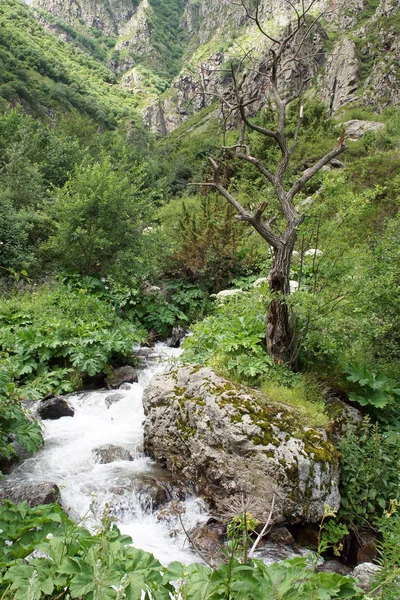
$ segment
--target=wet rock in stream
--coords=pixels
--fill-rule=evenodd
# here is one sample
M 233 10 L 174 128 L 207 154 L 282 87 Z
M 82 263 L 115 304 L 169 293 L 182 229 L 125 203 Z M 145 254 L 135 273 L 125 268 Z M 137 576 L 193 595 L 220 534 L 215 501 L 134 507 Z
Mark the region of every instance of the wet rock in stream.
M 6 497 L 17 504 L 26 500 L 31 507 L 43 504 L 50 504 L 58 502 L 60 498 L 60 490 L 57 484 L 51 482 L 34 484 L 30 483 L 25 483 L 9 482 L 5 481 L 0 483 L 0 502 L 1 504 Z
M 105 444 L 92 450 L 92 454 L 95 462 L 101 464 L 107 464 L 121 460 L 132 461 L 135 459 L 130 452 L 121 446 L 117 446 L 112 444 Z
M 121 384 L 126 383 L 133 383 L 138 381 L 138 375 L 135 369 L 128 365 L 115 369 L 113 375 L 105 378 L 105 384 L 108 389 L 114 389 L 119 388 Z
M 52 420 L 56 420 L 66 416 L 70 417 L 74 417 L 74 410 L 64 398 L 60 396 L 58 396 L 41 402 L 37 409 L 37 413 L 40 418 L 44 420 L 48 419 Z

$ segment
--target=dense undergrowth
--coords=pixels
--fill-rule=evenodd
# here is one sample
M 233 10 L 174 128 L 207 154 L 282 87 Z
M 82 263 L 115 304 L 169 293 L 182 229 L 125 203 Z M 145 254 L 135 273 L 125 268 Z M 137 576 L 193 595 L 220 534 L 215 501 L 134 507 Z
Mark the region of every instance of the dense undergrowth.
M 266 219 L 277 215 L 277 202 L 264 180 L 228 152 L 218 151 L 223 137 L 210 107 L 166 138 L 158 141 L 148 134 L 133 110 L 138 100 L 115 87 L 116 78 L 104 64 L 110 57 L 111 41 L 94 32 L 65 30 L 75 41 L 69 47 L 46 32 L 22 3 L 4 0 L 0 7 L 0 185 L 0 459 L 12 460 L 17 440 L 31 453 L 42 444 L 41 430 L 24 407 L 33 399 L 81 388 L 90 377 L 107 374 L 116 365 L 134 361 L 132 345 L 170 336 L 172 327 L 192 325 L 192 334 L 185 343 L 184 360 L 209 365 L 229 378 L 260 388 L 274 400 L 300 408 L 311 426 L 328 426 L 324 400 L 333 393 L 347 398 L 365 417 L 358 429 L 350 429 L 342 441 L 342 507 L 337 519 L 328 520 L 333 542 L 340 545 L 344 530 L 366 527 L 381 531 L 379 599 L 397 600 L 400 562 L 399 482 L 400 320 L 399 314 L 400 268 L 399 176 L 400 152 L 399 108 L 390 108 L 378 116 L 359 106 L 346 107 L 339 119 L 379 119 L 386 127 L 353 143 L 342 157 L 345 167 L 320 173 L 312 180 L 297 201 L 307 216 L 300 229 L 291 267 L 291 278 L 297 288 L 288 301 L 293 329 L 297 371 L 273 363 L 265 349 L 265 315 L 270 296 L 265 282 L 254 288 L 254 281 L 267 276 L 272 259 L 269 247 L 243 223 L 234 220 L 233 211 L 208 189 L 187 187 L 189 181 L 206 181 L 211 175 L 205 157 L 217 154 L 223 180 L 245 205 L 257 206 L 267 199 Z M 143 598 L 317 600 L 362 597 L 349 579 L 313 570 L 302 558 L 269 567 L 255 560 L 244 565 L 234 540 L 229 540 L 226 563 L 213 570 L 203 565 L 163 567 L 150 555 L 135 549 L 105 517 L 102 529 L 94 533 L 71 523 L 58 506 L 31 508 L 4 503 L 0 510 L 0 565 L 0 593 L 4 600 Z M 287 180 L 292 181 L 311 162 L 337 144 L 338 128 L 320 103 L 311 98 L 306 101 L 303 129 Z M 153 39 L 165 60 L 158 73 L 161 89 L 176 72 L 182 53 L 178 20 L 183 3 L 152 1 L 159 14 L 153 20 Z M 269 141 L 254 132 L 247 137 L 254 153 L 268 164 L 276 163 L 276 151 Z M 258 125 L 269 127 L 276 117 L 268 107 L 257 116 Z M 228 287 L 240 291 L 221 300 L 214 295 Z M 294 136 L 296 106 L 287 125 Z M 35 548 L 48 557 L 29 556 Z M 173 582 L 181 584 L 179 597 Z M 276 228 L 284 226 L 278 215 Z

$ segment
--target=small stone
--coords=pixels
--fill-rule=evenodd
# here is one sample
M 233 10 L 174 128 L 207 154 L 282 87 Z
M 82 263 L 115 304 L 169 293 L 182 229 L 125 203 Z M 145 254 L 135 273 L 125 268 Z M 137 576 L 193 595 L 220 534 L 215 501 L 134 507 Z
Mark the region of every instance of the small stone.
M 327 560 L 323 564 L 319 566 L 317 570 L 320 572 L 335 573 L 345 576 L 349 574 L 351 570 L 350 568 L 336 560 Z
M 274 530 L 269 534 L 268 539 L 278 544 L 289 545 L 294 545 L 295 541 L 292 535 L 288 529 L 284 526 L 272 529 Z
M 179 326 L 173 328 L 171 337 L 168 343 L 168 346 L 172 348 L 176 348 L 180 347 L 181 344 L 187 334 L 183 327 Z
M 124 391 L 128 391 L 132 388 L 132 384 L 128 383 L 124 383 L 119 386 L 119 389 Z
M 33 507 L 43 504 L 48 504 L 57 503 L 60 498 L 60 490 L 56 483 L 49 482 L 34 484 L 21 484 L 7 481 L 0 487 L 0 503 L 7 497 L 17 504 L 26 500 L 30 506 Z

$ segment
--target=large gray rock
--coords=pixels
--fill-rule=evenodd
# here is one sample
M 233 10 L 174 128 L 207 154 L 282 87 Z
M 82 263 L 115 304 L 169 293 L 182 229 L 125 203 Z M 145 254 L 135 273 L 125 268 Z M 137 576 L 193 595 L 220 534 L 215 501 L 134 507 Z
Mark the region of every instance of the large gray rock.
M 339 485 L 339 455 L 333 444 L 328 440 L 326 432 L 309 427 L 302 416 L 294 409 L 278 402 L 273 402 L 264 396 L 242 386 L 236 386 L 214 373 L 211 369 L 194 366 L 187 366 L 154 376 L 144 393 L 143 401 L 146 418 L 144 426 L 144 444 L 146 452 L 175 475 L 192 484 L 222 513 L 237 513 L 244 498 L 251 499 L 254 514 L 264 515 L 268 512 L 274 493 L 276 497 L 273 522 L 316 522 L 322 518 L 326 503 L 337 510 L 340 504 Z
M 350 120 L 343 124 L 346 132 L 346 136 L 352 140 L 359 140 L 365 133 L 370 131 L 375 133 L 384 128 L 385 126 L 383 123 L 371 121 L 359 120 Z
M 57 484 L 51 482 L 35 484 L 29 483 L 6 482 L 6 481 L 0 485 L 0 504 L 7 497 L 15 503 L 20 503 L 26 500 L 31 507 L 43 504 L 49 504 L 58 502 L 60 498 L 60 490 Z
M 354 41 L 346 38 L 337 43 L 328 57 L 323 77 L 321 81 L 321 86 L 322 98 L 329 105 L 330 114 L 334 113 L 341 107 L 356 99 L 356 94 L 360 85 L 359 70 L 359 63 L 357 57 L 356 47 Z

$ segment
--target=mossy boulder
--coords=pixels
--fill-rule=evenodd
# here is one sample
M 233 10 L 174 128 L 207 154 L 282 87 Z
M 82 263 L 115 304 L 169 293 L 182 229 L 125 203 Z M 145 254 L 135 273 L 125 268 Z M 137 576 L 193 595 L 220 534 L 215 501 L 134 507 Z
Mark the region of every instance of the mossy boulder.
M 254 390 L 233 384 L 208 368 L 195 366 L 184 366 L 154 376 L 144 394 L 143 401 L 146 417 L 144 427 L 144 443 L 146 452 L 171 472 L 191 485 L 208 500 L 217 511 L 226 512 L 245 499 L 254 506 L 254 512 L 267 514 L 274 495 L 275 497 L 274 522 L 298 523 L 303 522 L 317 522 L 322 518 L 326 504 L 336 509 L 340 506 L 339 483 L 339 454 L 324 430 L 310 427 L 300 413 L 291 407 L 272 400 Z

